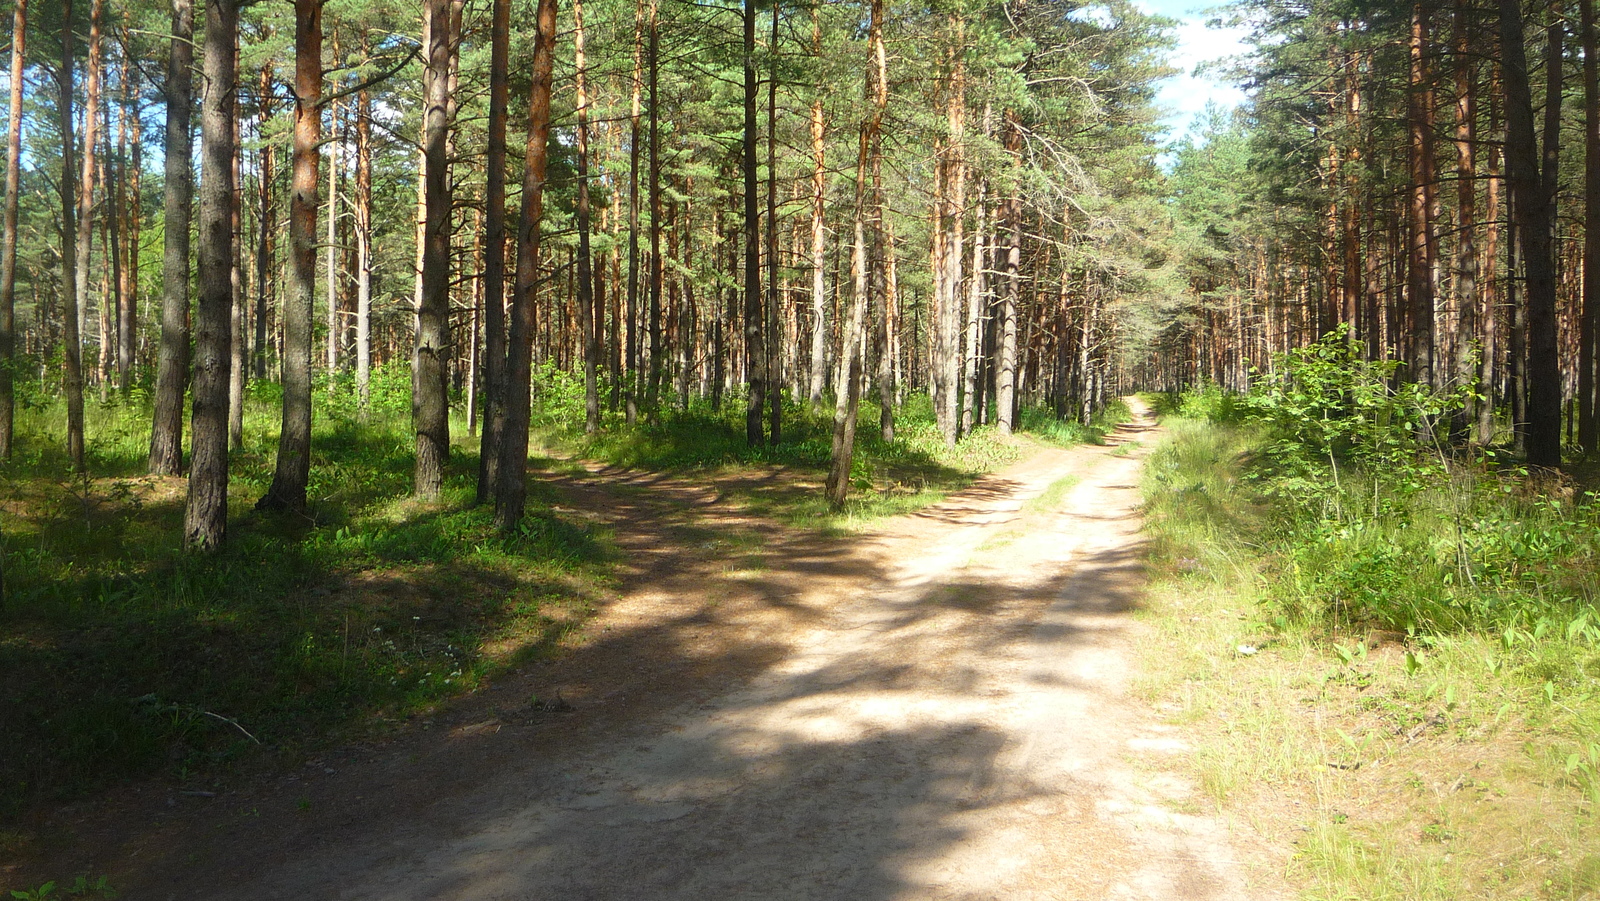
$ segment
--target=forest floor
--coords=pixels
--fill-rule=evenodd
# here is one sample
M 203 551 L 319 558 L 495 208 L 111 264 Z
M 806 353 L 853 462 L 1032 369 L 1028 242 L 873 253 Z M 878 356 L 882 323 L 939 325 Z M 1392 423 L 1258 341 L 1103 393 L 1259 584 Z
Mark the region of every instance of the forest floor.
M 624 470 L 553 477 L 567 513 L 605 527 L 620 553 L 618 589 L 567 652 L 517 670 L 397 736 L 307 760 L 300 771 L 209 796 L 150 786 L 79 811 L 71 842 L 40 862 L 40 872 L 106 874 L 126 899 L 1045 898 L 1284 898 L 1282 855 L 1241 824 L 1203 813 L 1186 735 L 1130 690 L 1137 672 L 1146 549 L 1140 534 L 1138 473 L 1157 429 L 1141 404 L 1136 419 L 1099 446 L 1043 449 L 935 505 L 856 535 L 828 536 L 754 515 L 737 497 L 753 492 L 816 490 L 779 470 L 703 478 Z

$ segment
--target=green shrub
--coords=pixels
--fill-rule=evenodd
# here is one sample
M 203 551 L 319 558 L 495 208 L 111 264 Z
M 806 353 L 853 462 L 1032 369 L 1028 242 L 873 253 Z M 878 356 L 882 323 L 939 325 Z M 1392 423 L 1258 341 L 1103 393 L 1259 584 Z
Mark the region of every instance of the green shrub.
M 1168 557 L 1205 561 L 1206 554 L 1232 555 L 1231 566 L 1248 557 L 1254 577 L 1262 580 L 1263 619 L 1301 623 L 1313 628 L 1373 627 L 1441 634 L 1462 630 L 1499 629 L 1549 616 L 1569 616 L 1595 603 L 1600 565 L 1600 506 L 1593 495 L 1568 496 L 1525 483 L 1526 473 L 1451 456 L 1435 445 L 1436 426 L 1466 397 L 1392 383 L 1393 366 L 1356 361 L 1348 344 L 1336 336 L 1285 360 L 1279 377 L 1239 403 L 1248 421 L 1235 425 L 1218 425 L 1220 402 L 1202 390 L 1193 404 L 1180 397 L 1172 407 L 1205 413 L 1205 418 L 1172 420 L 1173 439 L 1151 456 L 1145 477 L 1150 509 Z

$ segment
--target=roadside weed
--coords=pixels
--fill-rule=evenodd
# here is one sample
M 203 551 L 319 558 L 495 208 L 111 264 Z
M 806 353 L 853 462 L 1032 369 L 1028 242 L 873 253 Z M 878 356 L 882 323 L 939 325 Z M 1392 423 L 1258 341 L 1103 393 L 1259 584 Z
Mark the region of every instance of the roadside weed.
M 1287 468 L 1262 446 L 1270 438 L 1262 425 L 1175 418 L 1167 423 L 1172 438 L 1149 458 L 1144 484 L 1157 573 L 1150 597 L 1151 657 L 1165 662 L 1142 678 L 1140 691 L 1170 717 L 1199 731 L 1195 767 L 1207 798 L 1258 823 L 1268 841 L 1292 851 L 1290 872 L 1310 899 L 1582 898 L 1600 890 L 1600 782 L 1600 617 L 1595 611 L 1600 552 L 1596 502 L 1580 492 L 1551 491 L 1492 464 L 1452 463 L 1447 477 L 1399 486 L 1359 465 L 1341 465 L 1336 486 L 1328 462 L 1318 485 L 1315 461 Z M 1213 397 L 1185 405 L 1221 410 Z

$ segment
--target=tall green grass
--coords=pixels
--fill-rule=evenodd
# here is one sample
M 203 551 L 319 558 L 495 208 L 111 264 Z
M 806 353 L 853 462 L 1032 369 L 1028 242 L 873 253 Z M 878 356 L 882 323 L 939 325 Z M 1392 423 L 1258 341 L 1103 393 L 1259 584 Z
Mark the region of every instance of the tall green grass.
M 1168 706 L 1207 730 L 1196 757 L 1206 792 L 1220 804 L 1261 796 L 1273 809 L 1248 814 L 1297 845 L 1291 871 L 1314 898 L 1590 897 L 1600 852 L 1592 821 L 1600 806 L 1600 500 L 1570 485 L 1488 460 L 1416 452 L 1418 459 L 1377 465 L 1325 450 L 1294 456 L 1281 423 L 1249 415 L 1249 400 L 1208 392 L 1160 399 L 1171 437 L 1149 457 L 1143 484 L 1160 577 L 1153 599 L 1166 668 L 1148 678 Z M 1285 811 L 1285 797 L 1305 804 Z
M 183 481 L 143 477 L 150 414 L 136 399 L 90 400 L 87 414 L 90 479 L 72 476 L 57 436 L 64 425 L 55 406 L 31 405 L 19 419 L 19 453 L 0 473 L 0 552 L 5 558 L 6 593 L 0 623 L 0 818 L 12 817 L 38 802 L 83 794 L 122 779 L 162 773 L 179 780 L 206 777 L 269 749 L 281 753 L 424 709 L 528 655 L 541 653 L 582 623 L 605 586 L 609 555 L 604 534 L 572 515 L 555 513 L 535 483 L 527 520 L 515 535 L 497 534 L 486 510 L 471 506 L 476 472 L 475 448 L 459 444 L 446 475 L 443 501 L 423 506 L 409 500 L 412 461 L 409 420 L 390 403 L 359 411 L 345 385 L 318 389 L 308 516 L 259 516 L 250 507 L 270 481 L 276 445 L 277 398 L 270 385 L 250 398 L 243 445 L 232 454 L 229 541 L 221 553 L 193 556 L 180 547 Z

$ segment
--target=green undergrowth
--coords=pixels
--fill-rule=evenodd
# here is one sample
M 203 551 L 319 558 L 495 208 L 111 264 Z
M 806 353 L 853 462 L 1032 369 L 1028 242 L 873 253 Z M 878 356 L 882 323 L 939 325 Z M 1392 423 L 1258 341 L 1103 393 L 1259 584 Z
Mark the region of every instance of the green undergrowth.
M 494 531 L 489 510 L 471 505 L 476 475 L 476 448 L 458 443 L 440 502 L 423 504 L 409 499 L 412 465 L 409 417 L 394 405 L 376 403 L 364 418 L 341 387 L 318 391 L 309 516 L 264 516 L 250 509 L 270 482 L 276 443 L 276 397 L 269 386 L 250 400 L 243 444 L 233 453 L 228 544 L 219 554 L 195 555 L 181 551 L 184 482 L 142 477 L 149 413 L 137 401 L 89 402 L 90 480 L 72 477 L 58 445 L 55 408 L 25 409 L 16 459 L 0 473 L 0 542 L 7 580 L 0 632 L 0 823 L 39 804 L 80 796 L 123 780 L 157 775 L 194 788 L 226 774 L 422 712 L 521 660 L 546 653 L 584 623 L 607 584 L 610 554 L 605 534 L 572 513 L 558 513 L 536 478 L 531 484 L 527 519 L 513 536 Z
M 666 401 L 654 415 L 642 413 L 631 427 L 621 411 L 606 411 L 596 434 L 584 435 L 582 382 L 571 374 L 547 367 L 539 372 L 535 428 L 548 451 L 625 468 L 697 473 L 713 479 L 757 514 L 775 517 L 791 525 L 844 533 L 886 517 L 920 509 L 970 484 L 978 476 L 1015 462 L 1040 443 L 1062 446 L 1100 442 L 1109 429 L 1130 415 L 1120 398 L 1107 405 L 1088 426 L 1059 419 L 1047 409 L 1023 408 L 1014 437 L 1003 437 L 993 425 L 979 425 L 952 447 L 947 444 L 937 426 L 927 393 L 909 393 L 896 411 L 894 441 L 884 441 L 879 425 L 880 407 L 872 398 L 864 398 L 859 411 L 849 497 L 844 512 L 831 511 L 819 488 L 830 466 L 833 425 L 832 402 L 819 408 L 785 397 L 780 442 L 752 447 L 747 443 L 744 399 L 732 396 L 717 410 L 702 398 L 685 407 Z M 781 481 L 752 477 L 780 469 L 794 477 Z
M 1331 379 L 1321 411 L 1293 384 L 1239 399 L 1213 391 L 1157 399 L 1171 436 L 1148 461 L 1144 484 L 1157 575 L 1151 597 L 1154 660 L 1142 689 L 1162 710 L 1202 735 L 1195 759 L 1205 800 L 1248 820 L 1273 843 L 1293 851 L 1288 870 L 1308 899 L 1590 898 L 1600 896 L 1600 617 L 1600 503 L 1562 481 L 1437 448 L 1424 427 L 1448 416 L 1449 402 L 1404 400 L 1369 381 L 1371 408 L 1352 410 L 1350 380 Z

